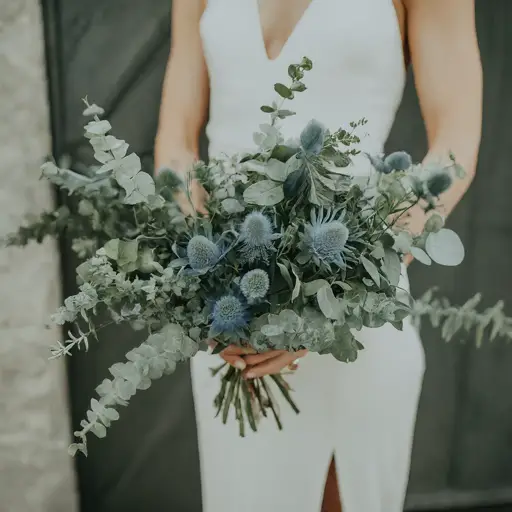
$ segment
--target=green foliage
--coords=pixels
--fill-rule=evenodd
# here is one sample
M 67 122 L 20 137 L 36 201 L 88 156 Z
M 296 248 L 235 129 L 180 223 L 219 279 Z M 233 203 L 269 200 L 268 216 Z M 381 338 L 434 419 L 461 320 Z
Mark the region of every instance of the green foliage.
M 491 342 L 498 337 L 505 338 L 508 342 L 512 341 L 512 318 L 506 316 L 503 310 L 504 306 L 502 301 L 480 313 L 475 310 L 481 300 L 481 295 L 477 294 L 460 307 L 451 305 L 446 298 L 439 298 L 435 296 L 435 289 L 431 289 L 414 302 L 412 316 L 418 328 L 423 317 L 427 317 L 433 326 L 440 328 L 442 337 L 445 341 L 449 341 L 462 331 L 467 332 L 476 331 L 475 346 L 480 347 L 486 332 Z
M 128 144 L 112 136 L 110 122 L 100 119 L 102 108 L 86 103 L 85 115 L 93 117 L 84 128 L 99 165 L 82 174 L 47 162 L 42 169 L 43 176 L 77 198 L 68 207 L 45 213 L 6 239 L 8 245 L 22 245 L 66 232 L 82 262 L 77 269 L 79 293 L 66 299 L 52 319 L 59 325 L 71 324 L 67 339 L 51 348 L 55 358 L 86 348 L 102 326 L 96 323 L 97 312 L 108 312 L 112 323 L 124 323 L 149 334 L 147 341 L 127 354 L 127 361 L 110 367 L 111 379 L 107 379 L 97 388 L 99 399 L 93 399 L 71 451 L 87 451 L 86 437 L 89 431 L 101 438 L 119 415 L 115 407 L 127 404 L 136 391 L 147 389 L 152 381 L 173 372 L 177 362 L 191 358 L 214 335 L 220 350 L 229 343 L 249 344 L 257 350 L 282 349 L 293 351 L 303 349 L 330 355 L 343 362 L 353 362 L 362 348 L 356 333 L 364 327 L 376 328 L 388 323 L 400 330 L 406 316 L 429 316 L 433 322 L 442 324 L 443 336 L 450 338 L 457 329 L 476 327 L 479 339 L 487 325 L 492 324 L 492 335 L 511 337 L 511 324 L 499 307 L 477 315 L 474 301 L 459 309 L 427 297 L 406 305 L 399 283 L 404 255 L 411 253 L 425 264 L 457 265 L 465 254 L 457 234 L 445 228 L 442 217 L 434 212 L 422 233 L 413 237 L 399 222 L 418 203 L 427 211 L 434 209 L 440 189 L 448 185 L 447 174 L 462 175 L 454 160 L 450 168 L 425 173 L 421 165 L 413 166 L 407 153 L 370 157 L 376 171 L 365 178 L 353 178 L 345 171 L 358 151 L 358 129 L 366 124 L 365 118 L 331 133 L 317 121 L 310 121 L 295 142 L 285 141 L 276 123 L 294 114 L 282 105 L 307 88 L 302 81 L 313 64 L 306 58 L 288 68 L 291 84 L 275 84 L 280 101 L 261 107 L 271 118 L 254 136 L 256 152 L 197 164 L 186 183 L 169 169 L 161 170 L 155 181 L 142 170 L 139 156 L 128 153 Z M 243 435 L 246 420 L 256 430 L 255 406 L 263 412 L 269 407 L 280 428 L 280 420 L 270 387 L 275 385 L 297 412 L 282 376 L 247 384 L 233 368 L 224 373 L 216 405 L 224 420 L 233 407 Z M 189 195 L 192 174 L 208 192 L 208 218 L 200 215 L 185 218 L 173 200 L 177 191 Z

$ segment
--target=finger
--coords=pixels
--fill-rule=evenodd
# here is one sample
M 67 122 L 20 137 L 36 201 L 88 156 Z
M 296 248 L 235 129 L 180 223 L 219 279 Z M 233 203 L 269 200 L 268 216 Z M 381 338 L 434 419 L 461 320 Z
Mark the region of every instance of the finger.
M 261 377 L 265 375 L 275 374 L 279 372 L 297 359 L 303 357 L 307 354 L 307 350 L 301 350 L 296 352 L 285 352 L 274 358 L 269 359 L 257 365 L 249 367 L 244 374 L 244 378 L 251 379 Z
M 287 351 L 281 350 L 275 351 L 270 351 L 259 354 L 252 355 L 248 355 L 244 358 L 246 363 L 249 365 L 256 365 L 263 362 L 280 355 Z
M 237 345 L 230 345 L 222 351 L 223 354 L 230 355 L 240 355 L 255 354 L 256 352 L 253 348 L 249 347 L 241 347 Z
M 208 215 L 208 212 L 205 206 L 205 204 L 209 198 L 208 194 L 201 184 L 194 180 L 191 189 L 191 197 L 195 210 L 203 215 Z
M 244 370 L 247 366 L 244 360 L 241 356 L 233 355 L 229 355 L 221 353 L 220 355 L 222 359 L 232 366 L 238 369 L 239 370 Z
M 252 379 L 278 373 L 285 367 L 293 361 L 294 356 L 290 355 L 290 353 L 285 353 L 254 366 L 249 367 L 244 374 L 245 379 Z
M 184 192 L 180 192 L 175 195 L 175 200 L 183 214 L 186 216 L 195 216 L 196 213 L 193 207 L 190 203 L 185 193 Z

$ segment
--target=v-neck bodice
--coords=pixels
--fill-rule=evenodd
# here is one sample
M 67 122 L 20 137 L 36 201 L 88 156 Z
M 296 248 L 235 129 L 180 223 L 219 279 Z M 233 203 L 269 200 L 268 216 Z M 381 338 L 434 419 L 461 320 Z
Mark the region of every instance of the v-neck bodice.
M 405 78 L 401 37 L 393 0 L 312 0 L 277 57 L 272 60 L 267 57 L 262 33 L 257 0 L 209 0 L 201 21 L 201 36 L 210 79 L 210 116 L 207 128 L 211 155 L 254 150 L 253 135 L 261 123 L 268 122 L 268 116 L 260 111 L 261 106 L 277 98 L 272 85 L 277 82 L 288 83 L 287 69 L 289 64 L 299 62 L 305 55 L 313 61 L 313 70 L 307 73 L 303 79 L 308 89 L 285 106 L 298 114 L 282 122 L 282 132 L 289 137 L 296 137 L 311 118 L 317 119 L 333 130 L 364 117 L 369 120 L 364 129 L 362 147 L 369 151 L 381 151 L 389 132 L 402 95 Z

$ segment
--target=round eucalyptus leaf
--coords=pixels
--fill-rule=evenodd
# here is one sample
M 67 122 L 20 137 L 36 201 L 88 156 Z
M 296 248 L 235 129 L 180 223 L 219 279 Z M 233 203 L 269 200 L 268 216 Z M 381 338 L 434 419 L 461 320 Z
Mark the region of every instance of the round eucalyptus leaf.
M 280 83 L 276 83 L 274 87 L 275 91 L 282 97 L 286 99 L 293 99 L 294 95 L 292 91 L 289 88 L 284 85 Z
M 432 261 L 432 260 L 428 254 L 423 250 L 422 249 L 417 247 L 413 247 L 411 250 L 411 255 L 417 260 L 422 263 L 426 265 L 431 265 Z
M 223 200 L 221 204 L 222 204 L 223 209 L 229 214 L 234 214 L 243 212 L 245 209 L 244 207 L 237 199 L 233 198 L 228 198 Z
M 275 181 L 282 182 L 286 181 L 287 172 L 287 168 L 286 164 L 276 159 L 271 158 L 266 164 L 264 170 L 265 174 L 271 179 Z
M 276 325 L 266 324 L 268 325 L 263 325 L 261 328 L 261 333 L 268 337 L 277 336 L 283 334 L 284 331 L 281 325 Z
M 318 304 L 320 309 L 326 318 L 333 319 L 333 320 L 338 319 L 341 315 L 341 305 L 334 295 L 331 286 L 327 285 L 318 290 L 317 295 Z
M 257 204 L 263 206 L 272 206 L 278 203 L 284 199 L 283 187 L 282 184 L 269 180 L 262 180 L 248 187 L 244 192 L 244 200 L 250 204 Z
M 425 246 L 426 251 L 433 261 L 439 264 L 447 266 L 457 266 L 463 261 L 465 253 L 463 245 L 459 237 L 454 231 L 447 229 L 442 229 L 435 233 L 430 233 L 426 241 Z

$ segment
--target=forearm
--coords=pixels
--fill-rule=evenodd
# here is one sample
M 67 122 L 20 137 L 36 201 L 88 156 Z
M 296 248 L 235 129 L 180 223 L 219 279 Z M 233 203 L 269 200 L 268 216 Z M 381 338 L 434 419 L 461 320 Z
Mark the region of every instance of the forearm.
M 454 178 L 453 184 L 445 193 L 441 194 L 437 203 L 436 211 L 446 218 L 450 215 L 465 194 L 474 178 L 476 170 L 480 137 L 479 122 L 472 122 L 472 129 L 463 126 L 463 122 L 454 123 L 451 129 L 448 122 L 445 129 L 440 129 L 438 135 L 433 136 L 428 153 L 423 161 L 424 164 L 434 163 L 448 166 L 452 165 L 450 154 L 454 155 L 457 163 L 463 167 L 465 172 L 465 178 Z M 421 206 L 417 206 L 411 209 L 408 224 L 409 229 L 414 233 L 421 233 L 429 215 L 425 214 Z
M 199 30 L 199 23 L 204 7 L 204 0 L 176 0 L 173 4 L 173 38 L 163 84 L 158 129 L 155 142 L 155 168 L 169 167 L 176 171 L 181 172 L 188 170 L 198 157 L 198 145 L 199 135 L 207 113 L 209 93 L 209 83 Z
M 198 129 L 185 121 L 186 116 L 182 115 L 181 107 L 175 104 L 179 91 L 174 91 L 172 75 L 174 67 L 169 63 L 163 86 L 158 128 L 155 140 L 155 149 L 154 153 L 155 169 L 168 167 L 178 172 L 186 172 L 198 158 Z
M 424 163 L 435 161 L 450 164 L 449 154 L 453 153 L 457 162 L 466 170 L 466 178 L 460 179 L 456 178 L 451 188 L 440 196 L 438 203 L 440 213 L 445 216 L 450 214 L 464 195 L 474 177 L 480 140 L 482 113 L 482 72 L 475 26 L 475 15 L 474 0 L 403 0 L 407 10 L 408 34 L 417 91 L 428 137 L 429 150 Z M 410 216 L 410 229 L 414 232 L 421 232 L 427 217 L 418 206 Z

